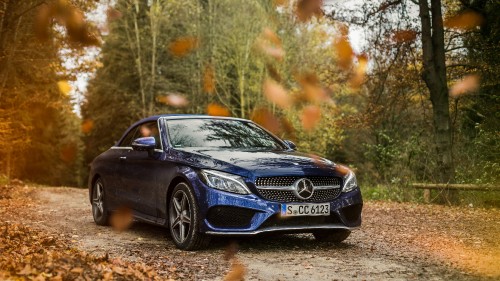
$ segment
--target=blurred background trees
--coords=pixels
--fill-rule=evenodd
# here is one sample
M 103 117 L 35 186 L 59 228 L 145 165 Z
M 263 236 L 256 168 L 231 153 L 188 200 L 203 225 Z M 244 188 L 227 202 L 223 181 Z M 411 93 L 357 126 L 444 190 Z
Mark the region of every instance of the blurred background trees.
M 118 0 L 113 3 L 78 1 L 0 1 L 0 151 L 3 174 L 44 183 L 82 185 L 85 181 L 86 165 L 98 154 L 113 145 L 127 127 L 140 118 L 162 113 L 187 113 L 227 115 L 252 119 L 284 138 L 296 141 L 300 150 L 315 153 L 355 168 L 364 186 L 403 186 L 412 182 L 499 183 L 499 149 L 499 3 L 491 0 L 434 1 L 443 13 L 443 41 L 445 71 L 443 97 L 449 112 L 449 129 L 452 172 L 443 168 L 443 156 L 436 152 L 436 129 L 429 88 L 422 76 L 424 70 L 423 33 L 418 1 L 349 1 L 345 3 L 314 0 L 283 1 L 245 0 Z M 79 68 L 69 70 L 64 65 L 71 58 L 86 57 L 87 46 L 100 45 L 97 59 L 88 70 L 92 74 L 81 103 L 74 107 L 66 81 L 75 79 Z M 97 9 L 108 16 L 99 40 L 94 27 L 85 21 L 87 13 Z M 50 29 L 32 28 L 47 10 Z M 364 30 L 358 45 L 353 47 L 351 30 Z M 62 8 L 52 12 L 51 5 Z

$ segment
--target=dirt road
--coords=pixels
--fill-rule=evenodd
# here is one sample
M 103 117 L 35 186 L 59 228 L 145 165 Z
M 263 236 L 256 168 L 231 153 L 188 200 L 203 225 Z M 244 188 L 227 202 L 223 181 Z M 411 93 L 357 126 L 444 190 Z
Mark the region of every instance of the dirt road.
M 239 251 L 236 256 L 247 268 L 246 280 L 496 280 L 500 278 L 500 210 L 488 210 L 403 203 L 366 202 L 363 214 L 363 227 L 352 234 L 341 246 L 316 242 L 310 234 L 238 239 Z M 96 226 L 92 218 L 86 190 L 71 188 L 36 188 L 28 194 L 31 199 L 22 210 L 14 211 L 7 206 L 0 208 L 0 219 L 20 222 L 50 234 L 69 241 L 77 248 L 96 255 L 107 255 L 127 260 L 143 262 L 157 270 L 160 275 L 167 276 L 174 271 L 180 279 L 193 280 L 221 280 L 231 265 L 223 259 L 225 250 L 230 241 L 221 238 L 215 239 L 209 249 L 197 252 L 186 252 L 175 249 L 166 229 L 137 222 L 129 230 L 119 233 L 107 227 Z

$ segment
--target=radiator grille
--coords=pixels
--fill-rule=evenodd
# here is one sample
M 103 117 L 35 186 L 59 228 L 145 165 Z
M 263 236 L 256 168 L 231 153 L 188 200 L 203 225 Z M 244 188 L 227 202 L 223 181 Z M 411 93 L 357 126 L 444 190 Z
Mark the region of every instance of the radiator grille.
M 255 183 L 257 187 L 266 186 L 278 186 L 276 187 L 285 186 L 292 186 L 294 182 L 303 177 L 297 176 L 282 176 L 278 177 L 263 177 L 257 178 L 256 183 Z M 342 182 L 341 178 L 337 177 L 329 177 L 313 176 L 307 177 L 312 182 L 314 186 L 340 186 Z

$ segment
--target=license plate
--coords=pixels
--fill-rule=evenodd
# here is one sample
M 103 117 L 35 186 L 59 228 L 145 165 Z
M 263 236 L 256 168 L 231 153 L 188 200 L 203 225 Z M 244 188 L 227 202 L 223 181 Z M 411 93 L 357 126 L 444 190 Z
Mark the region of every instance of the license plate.
M 284 216 L 330 216 L 330 203 L 325 203 L 323 204 L 281 204 L 281 215 Z

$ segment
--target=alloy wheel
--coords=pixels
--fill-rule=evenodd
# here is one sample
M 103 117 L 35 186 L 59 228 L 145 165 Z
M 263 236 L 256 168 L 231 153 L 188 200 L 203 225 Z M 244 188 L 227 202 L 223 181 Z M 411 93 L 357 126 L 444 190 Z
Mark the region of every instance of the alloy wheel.
M 103 216 L 104 212 L 104 206 L 103 199 L 104 189 L 102 184 L 99 180 L 95 185 L 94 189 L 92 202 L 93 206 L 94 218 L 99 218 Z
M 172 231 L 173 237 L 178 243 L 183 243 L 187 239 L 191 226 L 191 212 L 192 212 L 190 203 L 188 199 L 188 195 L 182 190 L 178 190 L 173 196 L 171 205 L 170 210 L 170 226 Z

